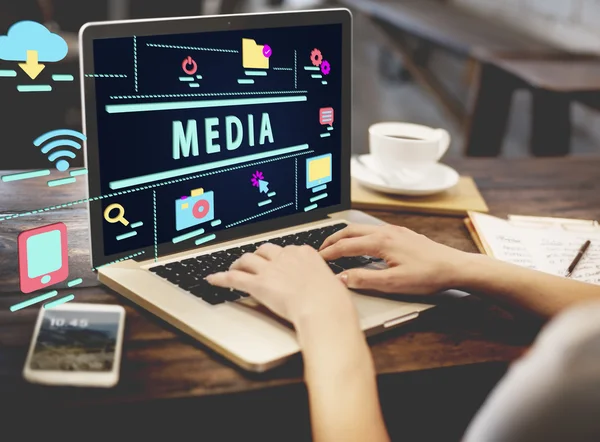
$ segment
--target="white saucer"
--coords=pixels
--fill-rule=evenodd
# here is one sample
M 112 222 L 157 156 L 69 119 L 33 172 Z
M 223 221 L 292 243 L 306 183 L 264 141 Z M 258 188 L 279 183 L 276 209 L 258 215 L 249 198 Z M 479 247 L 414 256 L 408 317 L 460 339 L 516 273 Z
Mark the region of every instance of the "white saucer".
M 402 182 L 394 179 L 393 184 L 386 183 L 384 172 L 377 172 L 374 160 L 370 154 L 359 155 L 360 163 L 356 158 L 352 158 L 351 163 L 351 176 L 366 187 L 380 192 L 399 195 L 418 196 L 422 196 L 431 195 L 445 191 L 455 186 L 459 180 L 459 174 L 449 166 L 439 163 L 434 164 L 421 179 Z

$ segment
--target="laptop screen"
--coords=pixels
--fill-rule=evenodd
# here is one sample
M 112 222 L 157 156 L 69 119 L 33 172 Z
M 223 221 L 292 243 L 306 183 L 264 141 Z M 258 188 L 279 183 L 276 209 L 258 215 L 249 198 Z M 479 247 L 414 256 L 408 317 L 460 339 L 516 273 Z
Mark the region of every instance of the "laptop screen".
M 341 135 L 339 114 L 342 100 L 341 67 L 342 24 L 308 26 L 95 39 L 92 44 L 94 72 L 84 72 L 85 81 L 95 81 L 99 184 L 102 200 L 104 255 L 125 254 L 153 246 L 155 251 L 162 244 L 181 245 L 181 250 L 217 242 L 222 231 L 274 218 L 307 212 L 340 204 Z

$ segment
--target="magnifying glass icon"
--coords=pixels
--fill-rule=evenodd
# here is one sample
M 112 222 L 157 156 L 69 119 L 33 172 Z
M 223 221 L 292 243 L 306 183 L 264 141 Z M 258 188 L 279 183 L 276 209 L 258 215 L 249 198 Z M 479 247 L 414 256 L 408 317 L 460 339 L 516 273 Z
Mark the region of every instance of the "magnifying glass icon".
M 106 207 L 104 211 L 104 218 L 107 222 L 112 223 L 120 222 L 124 225 L 128 227 L 129 223 L 124 217 L 125 212 L 124 208 L 121 204 L 115 203 Z M 110 213 L 113 209 L 117 209 L 117 216 L 111 218 Z

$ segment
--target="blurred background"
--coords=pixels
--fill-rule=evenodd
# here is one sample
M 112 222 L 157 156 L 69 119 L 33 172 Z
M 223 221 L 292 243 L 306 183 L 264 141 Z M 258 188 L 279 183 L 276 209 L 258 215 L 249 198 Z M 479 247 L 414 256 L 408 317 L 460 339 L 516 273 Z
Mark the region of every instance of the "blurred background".
M 600 47 L 600 0 L 340 0 L 336 2 L 308 0 L 0 0 L 0 34 L 5 34 L 12 23 L 26 19 L 38 21 L 64 37 L 70 45 L 69 55 L 61 63 L 61 72 L 75 75 L 75 82 L 49 94 L 19 94 L 10 82 L 0 82 L 0 99 L 3 104 L 0 121 L 0 161 L 4 169 L 44 168 L 46 161 L 32 144 L 32 140 L 48 130 L 61 127 L 81 130 L 77 38 L 78 28 L 88 21 L 284 10 L 295 10 L 342 6 L 350 8 L 354 15 L 353 151 L 357 153 L 368 151 L 367 132 L 370 124 L 380 121 L 404 121 L 446 128 L 454 137 L 448 156 L 530 156 L 597 155 L 600 151 L 600 63 L 597 58 Z M 0 70 L 10 64 L 0 59 Z

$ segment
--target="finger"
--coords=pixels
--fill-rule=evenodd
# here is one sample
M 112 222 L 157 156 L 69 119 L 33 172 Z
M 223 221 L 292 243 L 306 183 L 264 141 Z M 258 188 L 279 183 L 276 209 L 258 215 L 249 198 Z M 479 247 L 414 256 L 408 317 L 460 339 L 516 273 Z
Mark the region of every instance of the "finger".
M 282 247 L 272 243 L 265 243 L 258 248 L 255 252 L 255 254 L 262 257 L 267 260 L 271 261 L 276 259 L 281 253 L 283 249 Z
M 351 224 L 343 229 L 331 235 L 324 241 L 319 250 L 322 250 L 331 245 L 344 238 L 350 238 L 364 236 L 373 233 L 380 228 L 379 226 L 369 225 L 355 224 Z
M 243 271 L 235 270 L 230 270 L 230 271 L 215 273 L 207 276 L 206 280 L 212 285 L 220 287 L 230 288 L 251 294 L 255 289 L 256 282 L 255 281 L 255 276 Z
M 402 275 L 398 267 L 393 269 L 378 270 L 360 269 L 354 269 L 346 271 L 338 275 L 338 276 L 347 287 L 352 289 L 369 290 L 373 290 L 385 293 L 398 293 L 402 291 Z
M 238 259 L 232 263 L 229 270 L 237 270 L 242 271 L 253 274 L 256 274 L 269 263 L 264 258 L 253 253 L 246 253 Z
M 379 238 L 374 235 L 369 235 L 356 238 L 344 238 L 319 252 L 324 260 L 329 261 L 344 257 L 364 255 L 375 256 L 381 255 L 380 254 L 381 245 L 379 243 L 380 238 Z

